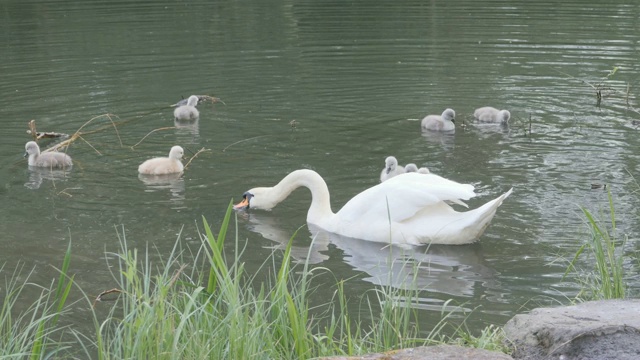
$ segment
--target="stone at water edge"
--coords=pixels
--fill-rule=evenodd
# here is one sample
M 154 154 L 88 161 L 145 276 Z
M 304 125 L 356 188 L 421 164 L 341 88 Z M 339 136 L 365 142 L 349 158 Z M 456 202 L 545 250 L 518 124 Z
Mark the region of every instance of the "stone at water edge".
M 640 360 L 640 300 L 606 300 L 582 303 L 572 306 L 534 309 L 528 314 L 515 315 L 503 328 L 513 350 L 512 358 L 525 360 L 542 359 L 572 360 L 577 359 L 602 360 Z

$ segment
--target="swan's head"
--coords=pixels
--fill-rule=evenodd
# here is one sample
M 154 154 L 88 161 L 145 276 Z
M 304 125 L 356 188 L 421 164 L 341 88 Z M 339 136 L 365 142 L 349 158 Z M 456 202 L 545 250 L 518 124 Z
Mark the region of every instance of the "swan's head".
M 30 141 L 26 143 L 25 148 L 25 152 L 24 156 L 27 157 L 31 155 L 36 155 L 40 154 L 40 149 L 37 143 L 33 141 Z
M 454 109 L 448 108 L 444 110 L 441 116 L 443 120 L 454 122 L 455 124 L 455 111 L 453 110 Z
M 169 158 L 174 159 L 181 160 L 184 154 L 184 151 L 182 147 L 178 146 L 173 146 L 170 151 L 169 156 Z
M 194 95 L 192 95 L 188 98 L 187 105 L 190 106 L 195 107 L 198 103 L 199 99 L 198 96 Z
M 498 112 L 498 120 L 499 118 L 502 122 L 503 123 L 507 123 L 510 119 L 510 112 L 507 110 L 502 110 Z
M 413 163 L 410 163 L 405 165 L 405 171 L 406 173 L 413 172 L 417 172 L 418 170 L 418 169 L 417 165 Z
M 388 174 L 393 171 L 395 171 L 398 165 L 398 163 L 397 159 L 393 156 L 390 156 L 385 159 L 385 170 L 387 174 Z
M 280 202 L 269 200 L 271 199 L 267 194 L 274 188 L 266 187 L 259 187 L 246 191 L 242 196 L 242 201 L 239 203 L 234 205 L 234 209 L 239 210 L 253 208 L 253 209 L 270 210 L 276 206 Z

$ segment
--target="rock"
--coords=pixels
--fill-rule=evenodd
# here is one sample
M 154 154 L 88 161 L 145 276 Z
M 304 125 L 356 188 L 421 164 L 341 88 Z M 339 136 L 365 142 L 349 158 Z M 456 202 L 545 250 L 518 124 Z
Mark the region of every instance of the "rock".
M 633 359 L 640 359 L 640 300 L 606 300 L 582 303 L 574 306 L 535 309 L 528 314 L 517 315 L 508 321 L 504 328 L 507 339 L 512 342 L 514 359 L 556 359 L 561 360 L 587 359 L 591 360 L 610 359 L 622 360 Z
M 360 356 L 346 357 L 326 357 L 318 358 L 315 360 L 458 360 L 462 359 L 483 360 L 512 360 L 511 357 L 503 353 L 496 352 L 480 349 L 457 346 L 449 345 L 440 345 L 436 346 L 428 346 L 404 349 L 377 354 L 372 354 Z

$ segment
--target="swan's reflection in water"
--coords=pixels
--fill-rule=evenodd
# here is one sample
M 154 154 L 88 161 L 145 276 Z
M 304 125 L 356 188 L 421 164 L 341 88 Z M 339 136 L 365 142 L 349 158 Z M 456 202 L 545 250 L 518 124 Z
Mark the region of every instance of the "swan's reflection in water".
M 199 129 L 199 119 L 195 119 L 193 120 L 181 120 L 183 121 L 174 120 L 174 125 L 176 128 L 176 133 L 177 143 L 182 144 L 197 144 L 200 142 Z
M 43 183 L 45 179 L 53 182 L 60 182 L 68 180 L 70 177 L 70 173 L 71 169 L 61 170 L 63 169 L 53 169 L 41 167 L 28 166 L 29 173 L 29 177 L 28 181 L 23 185 L 30 189 L 39 189 Z
M 454 148 L 455 144 L 455 132 L 442 132 L 434 131 L 422 130 L 422 137 L 426 139 L 429 142 L 441 146 L 445 149 L 450 150 Z
M 175 174 L 155 175 L 139 174 L 138 176 L 141 181 L 145 184 L 147 188 L 145 191 L 149 192 L 164 191 L 168 190 L 171 195 L 170 201 L 174 202 L 177 205 L 183 205 L 185 198 L 185 182 L 182 173 L 173 173 Z
M 313 240 L 309 246 L 297 246 L 292 249 L 292 255 L 297 261 L 304 262 L 309 257 L 309 262 L 315 264 L 328 260 L 326 253 L 330 243 L 344 252 L 343 260 L 357 270 L 366 273 L 364 280 L 370 283 L 402 289 L 425 290 L 419 303 L 417 307 L 442 311 L 443 298 L 458 297 L 463 301 L 470 298 L 502 296 L 495 292 L 499 287 L 495 270 L 485 264 L 481 244 L 448 246 L 444 245 L 418 246 L 402 245 L 391 245 L 350 238 L 330 233 L 309 224 L 308 228 Z M 279 228 L 275 218 L 248 213 L 246 217 L 249 229 L 276 243 L 275 248 L 285 248 L 291 235 Z M 430 293 L 447 294 L 439 299 L 432 298 Z M 299 238 L 304 230 L 300 229 Z
M 251 231 L 259 234 L 275 243 L 271 248 L 284 250 L 288 244 L 289 239 L 295 234 L 288 233 L 281 229 L 276 220 L 270 217 L 259 217 L 254 214 L 243 212 L 238 212 L 238 216 L 243 218 L 248 221 L 247 228 Z M 329 259 L 329 256 L 323 253 L 328 250 L 328 243 L 327 239 L 317 239 L 311 242 L 309 246 L 302 246 L 293 244 L 291 248 L 291 255 L 296 262 L 303 263 L 306 261 L 311 264 L 319 264 Z M 303 228 L 299 230 L 297 238 L 303 238 L 307 230 Z

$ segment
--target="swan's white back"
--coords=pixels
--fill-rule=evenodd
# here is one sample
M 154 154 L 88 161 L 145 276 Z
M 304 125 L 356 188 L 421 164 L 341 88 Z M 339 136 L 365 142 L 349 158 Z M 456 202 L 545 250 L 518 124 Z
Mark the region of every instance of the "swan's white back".
M 272 209 L 298 187 L 306 187 L 311 191 L 312 199 L 307 216 L 307 222 L 330 232 L 344 236 L 377 242 L 414 245 L 427 244 L 467 244 L 476 241 L 483 233 L 503 200 L 510 195 L 511 190 L 477 209 L 461 212 L 454 210 L 448 203 L 457 204 L 466 207 L 465 201 L 475 196 L 474 187 L 469 184 L 461 184 L 433 174 L 404 173 L 365 190 L 348 201 L 341 210 L 336 213 L 331 211 L 329 190 L 322 177 L 313 170 L 304 169 L 295 171 L 283 178 L 276 186 L 253 188 L 243 195 L 244 201 L 235 207 L 239 208 L 247 206 L 267 210 Z

